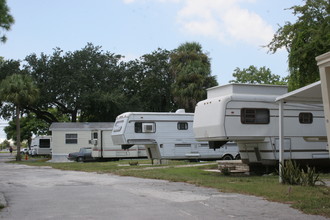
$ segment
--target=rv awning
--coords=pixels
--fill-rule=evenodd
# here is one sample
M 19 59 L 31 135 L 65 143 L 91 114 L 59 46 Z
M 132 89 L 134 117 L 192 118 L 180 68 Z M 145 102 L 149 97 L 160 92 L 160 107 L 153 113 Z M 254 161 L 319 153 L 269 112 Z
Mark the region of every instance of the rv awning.
M 281 96 L 277 97 L 276 101 L 291 102 L 297 102 L 302 103 L 307 102 L 320 103 L 324 102 L 322 101 L 321 82 L 321 81 L 319 81 L 309 85 L 293 91 L 285 94 Z
M 277 97 L 275 101 L 279 103 L 279 167 L 280 177 L 279 181 L 282 182 L 281 175 L 281 167 L 284 162 L 284 156 L 283 158 L 284 150 L 284 136 L 283 115 L 284 103 L 288 102 L 303 103 L 323 103 L 322 97 L 321 86 L 321 81 L 319 81 L 309 85 Z

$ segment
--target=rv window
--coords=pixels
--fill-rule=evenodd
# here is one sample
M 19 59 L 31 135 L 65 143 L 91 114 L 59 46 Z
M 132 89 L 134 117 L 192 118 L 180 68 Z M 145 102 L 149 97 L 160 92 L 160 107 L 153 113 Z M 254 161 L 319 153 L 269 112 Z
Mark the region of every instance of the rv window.
M 245 109 L 241 109 L 241 123 L 244 124 L 269 124 L 270 118 L 269 109 L 261 109 L 243 108 Z
M 154 133 L 156 129 L 155 128 L 155 123 L 149 123 L 135 122 L 135 133 Z
M 178 130 L 188 130 L 188 123 L 186 122 L 178 122 L 177 127 Z
M 50 148 L 50 139 L 40 139 L 39 146 L 39 148 Z
M 135 122 L 135 133 L 142 133 L 142 122 Z
M 65 134 L 65 139 L 66 137 L 65 142 L 67 144 L 77 144 L 78 142 L 78 135 L 76 134 Z
M 299 114 L 299 122 L 302 124 L 311 124 L 313 121 L 313 114 L 311 113 L 303 113 L 303 112 Z
M 96 132 L 92 132 L 91 137 L 92 141 L 94 139 L 98 139 L 98 133 Z

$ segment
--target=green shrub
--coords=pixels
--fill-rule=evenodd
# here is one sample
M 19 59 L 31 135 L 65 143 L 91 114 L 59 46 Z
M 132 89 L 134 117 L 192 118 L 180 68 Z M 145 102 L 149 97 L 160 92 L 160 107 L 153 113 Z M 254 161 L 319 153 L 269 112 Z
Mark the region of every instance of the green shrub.
M 139 165 L 139 162 L 137 161 L 133 161 L 129 162 L 130 167 L 131 166 L 135 166 Z
M 323 181 L 319 179 L 319 175 L 316 173 L 315 168 L 311 168 L 307 166 L 307 172 L 306 172 L 302 169 L 300 167 L 295 161 L 289 160 L 288 159 L 281 167 L 281 175 L 282 183 L 285 184 L 293 185 L 314 186 L 318 182 L 324 183 Z
M 320 183 L 326 184 L 320 179 L 319 178 L 319 174 L 316 173 L 315 168 L 313 168 L 307 167 L 307 173 L 305 173 L 302 169 L 301 176 L 301 185 L 308 186 L 315 186 L 317 182 L 322 182 Z
M 281 174 L 282 182 L 283 184 L 296 185 L 300 185 L 301 175 L 301 173 L 299 165 L 294 161 L 288 160 L 281 167 Z
M 220 169 L 220 170 L 223 175 L 228 176 L 231 174 L 230 169 L 227 167 L 225 166 Z

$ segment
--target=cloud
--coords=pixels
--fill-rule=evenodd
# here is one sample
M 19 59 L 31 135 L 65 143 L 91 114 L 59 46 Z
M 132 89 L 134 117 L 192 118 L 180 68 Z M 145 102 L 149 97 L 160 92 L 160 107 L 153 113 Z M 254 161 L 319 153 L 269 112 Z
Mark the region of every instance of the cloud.
M 129 4 L 135 2 L 137 0 L 124 0 L 122 1 L 126 4 Z
M 126 4 L 128 4 L 136 2 L 142 2 L 153 1 L 166 3 L 168 2 L 172 2 L 177 3 L 183 1 L 181 0 L 121 0 Z
M 148 0 L 151 1 L 156 1 L 164 3 L 181 3 L 182 7 L 178 12 L 176 20 L 182 32 L 194 35 L 214 38 L 222 42 L 229 43 L 238 41 L 257 46 L 264 45 L 270 42 L 274 33 L 272 26 L 265 21 L 261 16 L 254 12 L 242 7 L 243 3 L 255 3 L 255 0 Z M 140 1 L 149 1 L 147 0 L 123 0 L 124 2 L 129 3 Z
M 242 41 L 246 43 L 259 46 L 267 44 L 272 38 L 274 31 L 271 25 L 268 24 L 257 14 L 244 8 L 240 7 L 240 3 L 251 3 L 254 1 L 248 0 L 202 0 L 185 0 L 185 6 L 178 12 L 177 21 L 181 26 L 183 31 L 190 34 L 207 36 L 215 38 L 222 42 Z
M 271 41 L 274 31 L 271 25 L 268 24 L 258 15 L 245 9 L 237 8 L 231 8 L 227 12 L 226 11 L 222 17 L 223 23 L 226 29 L 226 34 L 231 37 L 238 40 L 251 44 L 261 46 L 259 45 L 264 45 Z

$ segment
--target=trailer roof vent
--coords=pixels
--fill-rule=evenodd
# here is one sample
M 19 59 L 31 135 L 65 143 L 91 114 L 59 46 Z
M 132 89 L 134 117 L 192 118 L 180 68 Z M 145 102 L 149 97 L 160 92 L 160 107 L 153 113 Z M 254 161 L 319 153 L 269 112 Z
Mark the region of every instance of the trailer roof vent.
M 185 113 L 185 109 L 179 109 L 174 113 Z

